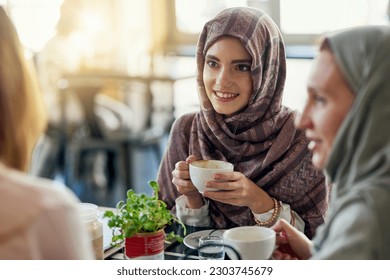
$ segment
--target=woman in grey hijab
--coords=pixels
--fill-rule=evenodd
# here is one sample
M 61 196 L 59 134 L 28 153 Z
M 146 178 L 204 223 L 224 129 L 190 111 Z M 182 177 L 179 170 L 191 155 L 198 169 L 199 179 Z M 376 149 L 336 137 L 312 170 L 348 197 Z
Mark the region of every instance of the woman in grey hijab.
M 390 100 L 390 55 L 390 26 L 370 26 L 340 31 L 325 38 L 309 78 L 308 87 L 308 100 L 301 117 L 296 123 L 299 128 L 305 129 L 306 135 L 311 141 L 309 147 L 313 152 L 313 164 L 325 170 L 333 186 L 327 221 L 318 230 L 313 243 L 282 220 L 274 225 L 274 230 L 281 233 L 278 239 L 279 247 L 274 253 L 274 258 L 279 259 L 299 258 L 328 259 L 390 259 L 390 132 L 389 128 L 390 112 L 389 108 Z M 284 248 L 290 249 L 288 253 Z

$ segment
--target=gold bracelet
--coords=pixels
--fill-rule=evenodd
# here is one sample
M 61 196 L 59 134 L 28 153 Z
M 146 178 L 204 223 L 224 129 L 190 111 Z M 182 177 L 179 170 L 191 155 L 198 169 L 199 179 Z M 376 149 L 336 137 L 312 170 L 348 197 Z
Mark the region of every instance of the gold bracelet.
M 258 226 L 266 227 L 270 227 L 274 225 L 279 218 L 281 211 L 281 206 L 279 202 L 279 201 L 274 198 L 272 198 L 274 202 L 274 210 L 270 219 L 264 222 L 262 222 L 255 217 L 254 216 L 255 221 Z

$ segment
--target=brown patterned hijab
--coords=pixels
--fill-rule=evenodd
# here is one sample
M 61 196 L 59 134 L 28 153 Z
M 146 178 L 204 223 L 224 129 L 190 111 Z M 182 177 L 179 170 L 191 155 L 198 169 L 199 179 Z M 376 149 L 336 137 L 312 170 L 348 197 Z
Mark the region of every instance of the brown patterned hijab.
M 197 52 L 197 81 L 201 110 L 194 115 L 184 116 L 174 124 L 168 148 L 159 171 L 159 184 L 170 184 L 172 189 L 164 188 L 159 195 L 173 208 L 174 199 L 179 195 L 171 182 L 171 173 L 177 160 L 185 160 L 187 156 L 192 154 L 202 159 L 220 159 L 234 163 L 235 171 L 241 172 L 272 196 L 289 204 L 305 221 L 308 225 L 306 233 L 311 236 L 318 224 L 323 223 L 323 215 L 327 206 L 327 192 L 322 173 L 314 169 L 311 163 L 306 141 L 302 133 L 294 128 L 294 113 L 289 109 L 282 106 L 282 95 L 286 74 L 286 62 L 284 44 L 279 30 L 270 17 L 261 11 L 253 8 L 230 8 L 221 12 L 214 18 L 206 23 L 198 41 Z M 232 36 L 239 39 L 252 58 L 251 72 L 253 84 L 253 93 L 246 108 L 232 115 L 227 116 L 217 113 L 208 99 L 203 81 L 203 71 L 207 49 L 222 36 Z M 229 205 L 210 200 L 210 215 L 214 226 L 220 228 L 254 224 L 253 214 L 249 208 Z
M 263 154 L 264 160 L 260 161 L 253 165 L 250 174 L 259 172 L 259 162 L 262 168 L 266 168 L 290 147 L 289 139 L 275 139 L 292 113 L 281 105 L 286 73 L 286 63 L 284 45 L 280 32 L 271 18 L 260 10 L 249 8 L 232 8 L 223 11 L 205 25 L 198 42 L 197 57 L 198 70 L 197 75 L 198 89 L 202 110 L 198 118 L 203 131 L 209 136 L 210 140 L 222 153 L 228 161 L 240 162 L 242 158 L 258 158 L 258 154 Z M 244 110 L 230 117 L 226 117 L 215 112 L 206 94 L 203 79 L 203 71 L 206 53 L 209 47 L 222 36 L 232 36 L 238 38 L 252 57 L 251 72 L 254 90 L 248 105 Z M 196 150 L 198 145 L 194 144 L 194 152 L 199 152 L 204 156 L 207 149 L 199 141 L 201 151 Z M 274 142 L 278 142 L 280 151 L 274 154 L 274 149 L 269 149 Z M 264 154 L 265 150 L 269 153 Z

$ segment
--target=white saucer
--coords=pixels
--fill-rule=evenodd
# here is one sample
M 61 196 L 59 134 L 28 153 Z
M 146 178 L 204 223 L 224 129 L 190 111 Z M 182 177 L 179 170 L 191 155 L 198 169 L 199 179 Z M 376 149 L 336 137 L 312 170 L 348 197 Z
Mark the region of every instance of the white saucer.
M 211 235 L 222 236 L 224 231 L 226 230 L 222 229 L 219 229 L 215 230 L 209 229 L 211 230 L 204 230 L 195 232 L 190 234 L 185 237 L 183 241 L 186 246 L 192 249 L 196 249 L 198 246 L 199 239 L 201 236 L 208 235 L 211 233 Z

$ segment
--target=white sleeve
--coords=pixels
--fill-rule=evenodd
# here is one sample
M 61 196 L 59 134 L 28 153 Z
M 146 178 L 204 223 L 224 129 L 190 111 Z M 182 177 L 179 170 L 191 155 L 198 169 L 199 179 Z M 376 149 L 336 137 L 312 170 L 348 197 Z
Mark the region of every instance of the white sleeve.
M 43 212 L 41 216 L 37 218 L 30 230 L 31 236 L 34 236 L 36 242 L 35 245 L 35 254 L 38 259 L 70 260 L 89 259 L 95 259 L 92 248 L 89 236 L 84 224 L 81 222 L 79 214 L 76 207 L 64 206 L 66 207 L 58 207 L 55 209 L 49 209 Z
M 176 199 L 176 215 L 179 220 L 185 224 L 190 226 L 199 227 L 209 227 L 211 224 L 209 214 L 209 204 L 207 200 L 205 201 L 205 205 L 198 209 L 195 209 L 187 208 L 186 204 L 186 200 L 184 195 L 182 195 Z
M 287 221 L 297 229 L 302 232 L 304 232 L 305 224 L 304 222 L 295 211 L 291 210 L 290 205 L 282 202 L 280 202 L 282 209 L 281 208 L 281 213 L 279 217 L 279 219 L 283 218 Z M 257 214 L 253 213 L 256 219 L 260 220 L 262 222 L 268 221 L 271 217 L 273 213 L 274 209 L 272 209 L 267 212 L 259 214 Z

